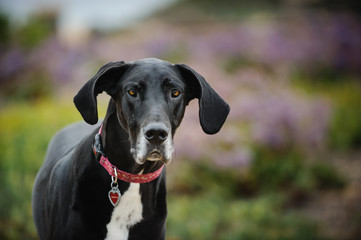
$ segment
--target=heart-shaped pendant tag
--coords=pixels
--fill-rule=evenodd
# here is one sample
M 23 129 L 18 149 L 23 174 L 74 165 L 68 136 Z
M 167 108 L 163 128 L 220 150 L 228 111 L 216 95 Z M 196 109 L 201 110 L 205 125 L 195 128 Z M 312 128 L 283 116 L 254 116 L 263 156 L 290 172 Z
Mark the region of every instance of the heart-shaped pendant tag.
M 120 200 L 121 194 L 118 188 L 116 187 L 111 187 L 113 188 L 109 191 L 108 196 L 111 203 L 114 207 L 116 207 Z

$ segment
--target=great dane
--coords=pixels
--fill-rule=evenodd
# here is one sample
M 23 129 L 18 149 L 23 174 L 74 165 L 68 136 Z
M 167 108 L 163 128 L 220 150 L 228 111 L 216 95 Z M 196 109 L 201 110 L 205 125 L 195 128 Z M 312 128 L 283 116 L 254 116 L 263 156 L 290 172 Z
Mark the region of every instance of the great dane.
M 86 123 L 81 122 L 70 125 L 58 132 L 50 142 L 44 162 L 37 175 L 32 196 L 33 215 L 37 231 L 41 240 L 56 239 L 68 240 L 73 239 L 164 239 L 167 212 L 166 195 L 166 171 L 164 166 L 172 160 L 174 153 L 173 136 L 183 117 L 187 104 L 194 98 L 199 99 L 199 116 L 202 129 L 208 134 L 217 133 L 224 123 L 230 109 L 227 103 L 214 91 L 200 74 L 184 64 L 172 64 L 162 60 L 151 58 L 126 63 L 122 61 L 109 63 L 101 67 L 97 73 L 82 87 L 74 98 L 74 102 Z M 105 118 L 100 125 L 98 122 L 97 103 L 97 95 L 104 91 L 111 96 Z

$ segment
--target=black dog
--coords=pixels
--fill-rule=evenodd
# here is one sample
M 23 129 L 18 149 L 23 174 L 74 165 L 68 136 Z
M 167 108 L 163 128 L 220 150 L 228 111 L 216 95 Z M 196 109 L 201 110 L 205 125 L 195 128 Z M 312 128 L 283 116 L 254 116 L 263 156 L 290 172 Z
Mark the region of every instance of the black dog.
M 164 165 L 172 159 L 174 151 L 173 136 L 183 117 L 186 105 L 194 98 L 198 98 L 200 123 L 206 134 L 214 134 L 220 130 L 229 112 L 229 106 L 207 83 L 202 76 L 186 65 L 173 64 L 157 59 L 144 59 L 128 63 L 122 62 L 109 63 L 100 68 L 97 74 L 86 83 L 74 98 L 74 103 L 86 122 L 93 125 L 98 122 L 97 105 L 97 95 L 105 90 L 111 97 L 103 124 L 93 126 L 83 123 L 76 123 L 61 130 L 50 142 L 44 163 L 38 173 L 34 186 L 32 203 L 35 223 L 40 239 L 165 239 L 165 222 L 167 213 L 166 198 L 166 175 Z

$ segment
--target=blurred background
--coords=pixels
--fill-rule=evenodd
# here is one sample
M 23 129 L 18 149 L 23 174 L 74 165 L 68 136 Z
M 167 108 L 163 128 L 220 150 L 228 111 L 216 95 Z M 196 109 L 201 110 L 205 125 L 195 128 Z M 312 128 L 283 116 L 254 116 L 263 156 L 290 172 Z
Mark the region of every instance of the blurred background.
M 184 121 L 176 135 L 176 158 L 168 167 L 168 205 L 167 240 L 200 239 L 360 239 L 361 233 L 361 7 L 360 1 L 344 0 L 140 0 L 125 1 L 121 0 L 93 1 L 75 0 L 0 0 L 0 239 L 37 239 L 31 212 L 31 190 L 36 173 L 42 163 L 49 139 L 62 127 L 72 122 L 82 120 L 71 100 L 78 90 L 105 62 L 121 60 L 128 61 L 148 57 L 156 57 L 175 63 L 185 63 L 201 74 L 231 106 L 231 112 L 221 132 L 213 136 L 205 135 L 199 126 L 197 101 L 193 101 L 188 108 Z M 108 98 L 104 93 L 99 98 L 100 116 L 104 116 Z

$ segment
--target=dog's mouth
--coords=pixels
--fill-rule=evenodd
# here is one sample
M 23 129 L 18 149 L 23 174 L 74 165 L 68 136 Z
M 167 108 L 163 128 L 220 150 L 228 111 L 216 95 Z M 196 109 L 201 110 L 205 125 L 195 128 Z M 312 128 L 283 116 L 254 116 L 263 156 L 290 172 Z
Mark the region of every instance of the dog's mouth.
M 163 155 L 162 154 L 159 150 L 155 149 L 156 150 L 152 150 L 147 157 L 147 160 L 150 161 L 159 161 L 163 159 Z
M 133 148 L 132 147 L 131 152 L 136 162 L 141 165 L 148 161 L 154 162 L 159 161 L 163 162 L 164 164 L 168 164 L 171 160 L 172 156 L 172 153 L 168 153 L 168 156 L 165 152 L 158 149 L 154 149 L 146 151 L 139 151 L 139 149 Z
M 164 153 L 161 151 L 157 149 L 153 149 L 155 150 L 150 151 L 146 158 L 146 161 L 150 161 L 154 162 L 159 161 L 164 162 L 162 163 L 167 164 L 169 163 L 171 159 L 170 157 L 166 157 Z

